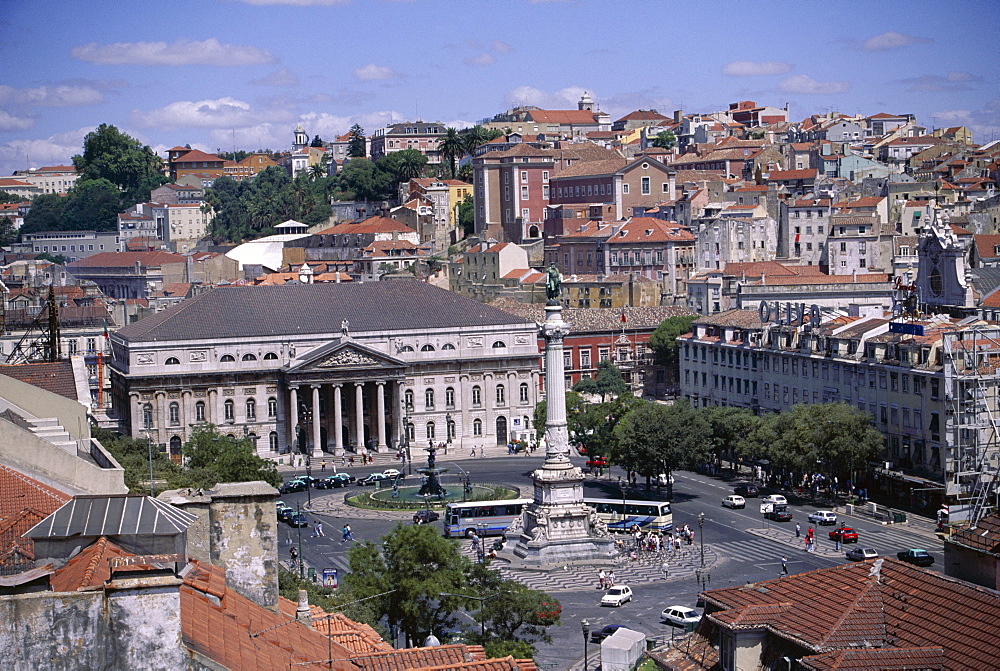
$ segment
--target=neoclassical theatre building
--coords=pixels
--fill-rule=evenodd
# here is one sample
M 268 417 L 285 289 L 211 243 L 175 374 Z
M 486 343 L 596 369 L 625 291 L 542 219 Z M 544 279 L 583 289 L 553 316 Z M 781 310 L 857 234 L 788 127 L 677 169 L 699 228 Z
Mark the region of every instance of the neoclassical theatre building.
M 431 443 L 456 449 L 506 443 L 514 437 L 531 437 L 530 421 L 539 392 L 537 324 L 414 279 L 365 283 L 293 284 L 278 286 L 234 286 L 215 289 L 125 327 L 112 335 L 113 359 L 111 366 L 113 404 L 125 432 L 134 437 L 146 437 L 175 456 L 196 426 L 212 422 L 224 433 L 254 439 L 260 456 L 275 456 L 298 448 L 314 455 L 396 450 L 405 431 L 411 448 L 425 448 Z

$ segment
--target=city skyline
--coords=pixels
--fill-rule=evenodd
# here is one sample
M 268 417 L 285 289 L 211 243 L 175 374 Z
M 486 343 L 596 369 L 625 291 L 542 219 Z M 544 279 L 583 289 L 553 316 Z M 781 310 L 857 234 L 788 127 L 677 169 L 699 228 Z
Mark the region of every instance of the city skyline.
M 153 147 L 162 157 L 166 148 L 184 143 L 208 151 L 239 149 L 288 149 L 296 123 L 327 141 L 359 122 L 368 134 L 390 122 L 421 119 L 461 128 L 520 104 L 570 110 L 585 91 L 614 119 L 636 109 L 709 113 L 746 98 L 774 107 L 789 104 L 791 121 L 831 111 L 847 114 L 913 113 L 926 128 L 967 125 L 979 144 L 1000 136 L 1000 103 L 995 72 L 1000 58 L 994 48 L 976 48 L 976 34 L 992 36 L 1000 25 L 993 3 L 884 2 L 877 5 L 844 1 L 817 8 L 779 1 L 756 13 L 735 2 L 666 4 L 651 1 L 612 5 L 580 0 L 545 2 L 514 0 L 477 5 L 447 1 L 225 0 L 202 2 L 182 0 L 165 7 L 150 3 L 24 3 L 8 6 L 0 45 L 7 68 L 0 86 L 0 172 L 64 163 L 81 150 L 84 135 L 100 123 L 111 123 Z

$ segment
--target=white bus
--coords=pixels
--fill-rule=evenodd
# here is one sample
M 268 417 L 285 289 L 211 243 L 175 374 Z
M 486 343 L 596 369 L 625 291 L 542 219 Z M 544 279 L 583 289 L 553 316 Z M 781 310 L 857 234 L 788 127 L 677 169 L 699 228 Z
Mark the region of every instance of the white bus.
M 643 531 L 654 530 L 662 532 L 671 531 L 673 527 L 671 507 L 669 502 L 594 498 L 585 498 L 583 503 L 594 509 L 600 520 L 606 524 L 610 532 L 628 532 L 634 525 L 638 525 Z
M 485 501 L 448 503 L 445 510 L 444 524 L 446 537 L 461 536 L 470 537 L 474 534 L 497 535 L 504 533 L 514 520 L 520 516 L 525 505 L 531 503 L 533 499 L 510 499 Z

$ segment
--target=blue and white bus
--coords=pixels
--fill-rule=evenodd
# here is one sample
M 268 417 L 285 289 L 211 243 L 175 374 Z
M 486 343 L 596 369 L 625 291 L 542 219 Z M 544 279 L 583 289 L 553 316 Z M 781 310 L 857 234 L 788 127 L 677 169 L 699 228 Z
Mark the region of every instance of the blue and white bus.
M 531 503 L 533 499 L 509 499 L 471 502 L 455 502 L 447 504 L 444 519 L 445 535 L 449 537 L 456 536 L 470 537 L 474 534 L 487 535 L 500 535 L 505 532 L 514 520 L 520 516 L 525 505 Z
M 616 532 L 628 532 L 633 526 L 637 525 L 644 531 L 653 530 L 661 532 L 671 531 L 673 527 L 671 507 L 669 502 L 639 500 L 605 499 L 601 498 L 585 498 L 583 503 L 594 509 L 601 521 L 607 525 L 609 531 Z

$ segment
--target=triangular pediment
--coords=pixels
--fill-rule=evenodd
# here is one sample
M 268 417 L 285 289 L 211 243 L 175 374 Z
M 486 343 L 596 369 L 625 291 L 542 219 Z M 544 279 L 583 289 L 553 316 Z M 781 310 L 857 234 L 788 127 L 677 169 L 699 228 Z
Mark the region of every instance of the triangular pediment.
M 300 361 L 289 369 L 290 373 L 315 372 L 380 368 L 398 369 L 406 366 L 405 362 L 386 355 L 373 349 L 354 342 L 335 342 L 317 348 L 305 354 Z

